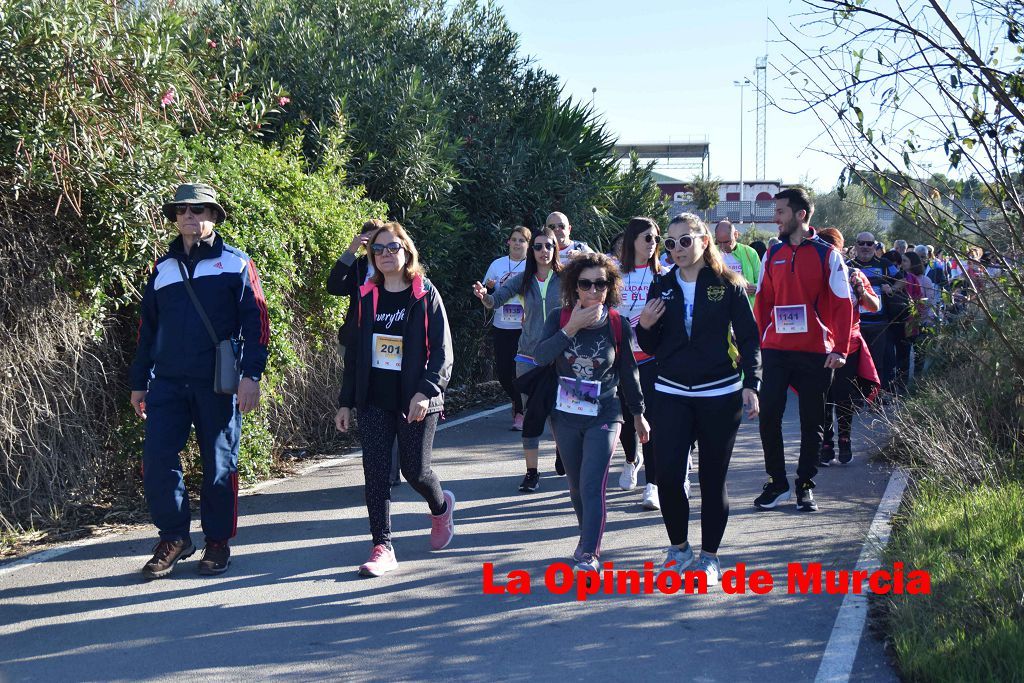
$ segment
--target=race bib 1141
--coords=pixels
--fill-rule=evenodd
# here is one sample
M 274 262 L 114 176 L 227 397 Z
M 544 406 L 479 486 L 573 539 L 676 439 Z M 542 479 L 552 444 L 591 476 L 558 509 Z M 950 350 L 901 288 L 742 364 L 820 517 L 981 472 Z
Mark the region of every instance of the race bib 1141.
M 806 309 L 806 305 L 790 305 L 786 306 L 776 306 L 774 309 L 774 315 L 776 332 L 780 334 L 787 334 L 804 333 L 808 331 L 808 325 Z

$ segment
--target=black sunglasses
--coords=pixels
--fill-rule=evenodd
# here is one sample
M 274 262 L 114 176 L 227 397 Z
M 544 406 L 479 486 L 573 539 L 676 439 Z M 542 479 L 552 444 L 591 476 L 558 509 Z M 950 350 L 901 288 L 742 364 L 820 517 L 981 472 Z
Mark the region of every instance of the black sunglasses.
M 549 251 L 554 249 L 554 245 L 544 242 L 546 243 L 536 243 L 532 245 L 534 251 L 538 252 L 542 251 L 549 250 Z
M 194 215 L 200 215 L 204 213 L 208 207 L 204 204 L 191 204 L 187 205 L 179 205 L 175 206 L 177 215 L 182 216 L 186 214 L 189 210 Z
M 547 224 L 546 227 L 552 229 L 563 229 L 566 227 L 564 223 L 559 223 L 557 224 Z
M 375 255 L 381 255 L 386 249 L 390 254 L 395 255 L 402 249 L 402 245 L 398 242 L 392 242 L 385 245 L 379 244 L 373 244 L 371 248 Z
M 681 248 L 689 248 L 693 243 L 696 238 L 703 237 L 703 233 L 696 235 L 684 235 L 677 239 L 669 237 L 664 240 L 665 247 L 669 251 L 673 251 L 677 245 Z
M 606 290 L 609 284 L 608 280 L 604 279 L 591 280 L 583 278 L 579 278 L 577 282 L 578 288 L 582 291 L 589 291 L 595 287 L 597 292 L 602 292 Z
M 872 241 L 857 241 L 857 245 L 859 246 L 866 247 L 875 247 L 876 242 Z
M 655 234 L 648 233 L 643 236 L 645 241 L 648 244 L 652 242 L 656 244 L 660 243 L 662 239 L 659 234 Z

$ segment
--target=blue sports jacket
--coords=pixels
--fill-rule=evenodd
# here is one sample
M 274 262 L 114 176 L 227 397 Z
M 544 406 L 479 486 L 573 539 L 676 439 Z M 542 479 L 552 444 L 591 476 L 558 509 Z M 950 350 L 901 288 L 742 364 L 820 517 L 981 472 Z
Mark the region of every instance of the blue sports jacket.
M 156 261 L 142 298 L 136 357 L 130 369 L 131 390 L 147 390 L 150 378 L 197 379 L 212 383 L 215 363 L 215 347 L 185 288 L 178 263 L 185 265 L 193 290 L 203 306 L 219 340 L 232 338 L 240 340 L 242 376 L 258 379 L 265 369 L 270 332 L 268 311 L 256 267 L 245 253 L 224 243 L 223 239 L 216 233 L 196 243 L 189 254 L 185 253 L 181 236 L 172 242 L 167 253 Z

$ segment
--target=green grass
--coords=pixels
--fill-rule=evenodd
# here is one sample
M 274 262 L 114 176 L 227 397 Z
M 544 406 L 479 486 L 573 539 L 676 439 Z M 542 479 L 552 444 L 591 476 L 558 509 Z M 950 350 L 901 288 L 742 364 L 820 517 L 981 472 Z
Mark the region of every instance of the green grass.
M 897 526 L 885 554 L 886 563 L 903 561 L 907 569 L 924 569 L 931 574 L 931 594 L 894 596 L 888 612 L 888 630 L 892 637 L 901 672 L 907 679 L 925 681 L 1024 681 L 1024 487 L 1015 482 L 995 487 L 981 487 L 968 491 L 941 491 L 936 484 L 925 483 L 910 502 L 908 513 Z

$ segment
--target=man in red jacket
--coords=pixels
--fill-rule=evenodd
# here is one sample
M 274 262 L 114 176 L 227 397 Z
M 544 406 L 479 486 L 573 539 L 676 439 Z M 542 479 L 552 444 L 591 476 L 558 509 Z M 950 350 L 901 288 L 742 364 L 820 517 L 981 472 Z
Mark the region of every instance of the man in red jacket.
M 848 272 L 841 254 L 817 236 L 809 222 L 814 208 L 810 196 L 801 188 L 789 188 L 775 195 L 776 207 L 775 217 L 781 241 L 764 255 L 754 312 L 760 330 L 763 367 L 761 395 L 760 429 L 768 481 L 754 504 L 761 509 L 770 509 L 790 499 L 783 446 L 782 423 L 789 386 L 798 393 L 801 440 L 796 482 L 797 506 L 800 511 L 817 511 L 812 492 L 824 427 L 825 406 L 833 372 L 845 364 L 851 335 L 852 313 Z

